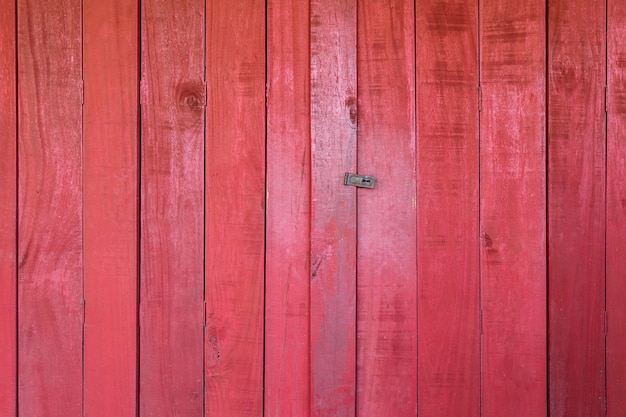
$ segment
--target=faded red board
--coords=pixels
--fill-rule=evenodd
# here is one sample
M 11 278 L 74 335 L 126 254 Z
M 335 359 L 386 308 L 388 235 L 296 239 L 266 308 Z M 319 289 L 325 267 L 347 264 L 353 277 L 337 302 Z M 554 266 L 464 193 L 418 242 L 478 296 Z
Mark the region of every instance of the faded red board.
M 290 0 L 269 0 L 268 5 L 268 49 L 267 174 L 267 197 L 265 345 L 265 417 L 304 416 L 309 416 L 309 301 L 310 267 L 309 257 L 310 243 L 310 182 L 309 61 L 309 8 Z
M 605 416 L 604 272 L 605 268 L 605 105 L 604 101 L 606 18 L 605 4 L 591 0 L 556 0 L 549 3 L 548 38 L 548 146 L 549 328 L 549 388 L 551 417 Z
M 175 416 L 198 417 L 203 415 L 204 247 L 204 21 L 204 0 L 166 2 L 147 0 L 142 5 L 142 88 L 141 227 L 140 340 L 140 415 L 145 416 Z
M 265 2 L 260 0 L 234 3 L 224 2 L 207 2 L 206 62 L 208 86 L 206 145 L 206 326 L 205 341 L 206 391 L 205 395 L 206 415 L 218 417 L 259 416 L 263 415 L 263 351 L 265 203 Z
M 84 2 L 84 168 L 84 289 L 85 293 L 84 374 L 85 416 L 130 416 L 136 415 L 137 348 L 138 198 L 138 80 L 139 12 L 137 3 L 120 0 L 90 0 Z
M 419 219 L 417 249 L 418 257 L 418 414 L 443 417 L 480 416 L 480 368 L 478 210 L 478 16 L 478 0 L 430 0 L 421 4 L 416 21 L 417 41 L 418 176 L 418 207 Z
M 417 304 L 416 201 L 415 68 L 414 5 L 413 0 L 365 0 L 358 4 L 358 47 L 357 51 L 358 93 L 358 173 L 375 176 L 377 182 L 374 190 L 362 189 L 358 191 L 357 320 L 357 381 L 356 410 L 358 416 L 413 416 L 417 407 Z
M 488 0 L 480 3 L 480 79 L 482 91 L 482 111 L 480 119 L 480 206 L 482 338 L 482 416 L 487 417 L 545 416 L 547 412 L 546 385 L 546 247 L 545 132 L 545 3 L 539 0 L 525 2 Z
M 357 86 L 356 71 L 356 2 L 352 0 L 313 0 L 310 5 L 311 15 L 310 45 L 311 63 L 311 164 L 312 168 L 311 193 L 312 202 L 311 225 L 311 282 L 310 305 L 311 415 L 315 417 L 346 417 L 355 415 L 356 373 L 356 189 L 343 185 L 344 173 L 356 171 Z
M 12 416 L 16 414 L 16 363 L 17 359 L 16 328 L 16 278 L 17 256 L 16 249 L 17 225 L 17 155 L 16 140 L 17 118 L 16 96 L 17 92 L 16 67 L 16 15 L 15 0 L 0 1 L 0 81 L 0 142 L 0 213 L 0 336 L 0 371 L 0 416 Z
M 19 335 L 18 391 L 20 416 L 81 416 L 83 407 L 82 358 L 83 305 L 82 282 L 82 172 L 81 149 L 82 136 L 81 81 L 81 2 L 77 0 L 50 0 L 42 1 L 20 0 L 18 4 L 19 178 L 19 237 L 18 248 L 19 270 L 18 295 Z

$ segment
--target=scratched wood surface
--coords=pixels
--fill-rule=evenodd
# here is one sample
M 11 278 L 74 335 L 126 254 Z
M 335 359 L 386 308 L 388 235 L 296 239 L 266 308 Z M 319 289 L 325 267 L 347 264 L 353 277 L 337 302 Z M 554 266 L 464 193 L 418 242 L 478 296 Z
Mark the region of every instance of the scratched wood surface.
M 76 0 L 58 0 L 46 1 L 20 0 L 18 6 L 19 145 L 19 225 L 18 258 L 19 262 L 18 301 L 19 326 L 18 343 L 19 354 L 18 373 L 19 414 L 25 416 L 76 417 L 82 415 L 82 334 L 83 304 L 82 281 L 82 178 L 81 143 L 82 139 L 81 80 L 81 2 Z
M 84 81 L 84 175 L 84 281 L 85 303 L 84 346 L 84 413 L 89 416 L 134 416 L 136 412 L 137 374 L 137 304 L 138 182 L 138 84 L 139 12 L 137 3 L 116 0 L 98 1 L 88 0 L 83 3 Z
M 356 2 L 352 0 L 338 0 L 328 1 L 312 0 L 311 5 L 310 55 L 311 63 L 311 131 L 312 197 L 311 228 L 311 280 L 310 305 L 311 415 L 317 417 L 346 417 L 355 415 L 356 373 L 356 189 L 342 185 L 344 173 L 356 171 L 357 88 L 356 83 Z
M 605 407 L 604 284 L 605 238 L 605 107 L 604 99 L 605 73 L 606 12 L 604 3 L 591 0 L 554 0 L 549 3 L 548 38 L 548 168 L 549 360 L 550 417 L 603 416 Z
M 417 40 L 417 106 L 418 156 L 418 208 L 419 218 L 417 248 L 418 258 L 418 409 L 421 416 L 480 416 L 480 366 L 478 214 L 478 2 L 474 0 L 459 0 L 455 1 L 431 0 L 422 3 L 416 19 Z
M 204 244 L 204 26 L 204 0 L 169 2 L 147 0 L 142 5 L 142 100 L 141 210 L 140 353 L 140 415 L 170 417 L 179 416 L 194 417 L 203 415 Z
M 268 47 L 267 176 L 266 252 L 265 362 L 265 417 L 309 416 L 309 332 L 310 234 L 310 181 L 309 66 L 309 8 L 289 0 L 269 0 L 268 5 Z
M 480 253 L 482 326 L 482 415 L 486 417 L 507 416 L 545 416 L 547 409 L 546 390 L 546 259 L 545 126 L 545 4 L 538 0 L 524 2 L 487 0 L 480 3 L 480 79 L 482 91 L 482 104 L 480 120 L 480 223 L 481 249 Z
M 16 295 L 17 288 L 16 284 L 17 250 L 16 246 L 17 232 L 17 150 L 16 145 L 17 113 L 16 98 L 17 92 L 16 63 L 16 13 L 15 0 L 2 0 L 0 4 L 0 81 L 0 142 L 0 210 L 0 335 L 0 411 L 0 415 L 13 416 L 16 412 L 16 369 L 17 357 L 16 318 L 17 314 Z
M 414 414 L 417 407 L 417 370 L 416 239 L 416 176 L 414 3 L 407 0 L 364 0 L 358 4 L 357 70 L 358 74 L 358 172 L 373 175 L 378 179 L 375 190 L 364 189 L 358 190 L 357 321 L 357 376 L 356 413 L 360 416 L 409 416 Z

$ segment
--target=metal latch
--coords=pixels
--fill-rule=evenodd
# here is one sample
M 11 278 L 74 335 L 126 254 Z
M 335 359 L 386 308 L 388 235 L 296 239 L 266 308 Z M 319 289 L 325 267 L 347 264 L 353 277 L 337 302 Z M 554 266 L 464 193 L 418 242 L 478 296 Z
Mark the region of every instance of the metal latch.
M 364 188 L 370 188 L 370 189 L 374 188 L 375 182 L 375 178 L 372 176 L 354 174 L 350 173 L 346 173 L 344 179 L 344 185 L 348 185 L 353 186 Z

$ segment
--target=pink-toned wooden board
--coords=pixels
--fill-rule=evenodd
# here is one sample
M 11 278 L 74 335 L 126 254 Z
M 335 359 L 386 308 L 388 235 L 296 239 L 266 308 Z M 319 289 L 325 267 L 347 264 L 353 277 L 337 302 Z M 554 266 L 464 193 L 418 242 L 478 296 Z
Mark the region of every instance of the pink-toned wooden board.
M 352 0 L 313 0 L 310 5 L 311 113 L 311 165 L 312 169 L 311 188 L 312 209 L 311 218 L 311 280 L 310 305 L 311 415 L 315 417 L 347 417 L 355 415 L 356 369 L 356 189 L 343 185 L 345 172 L 356 172 L 357 90 L 356 67 L 356 2 Z
M 0 336 L 0 397 L 0 415 L 10 417 L 16 415 L 16 372 L 17 352 L 16 329 L 16 278 L 17 256 L 16 248 L 17 230 L 17 151 L 16 144 L 17 115 L 16 96 L 17 92 L 16 65 L 16 9 L 14 0 L 2 0 L 0 4 L 0 81 L 0 142 L 0 213 Z
M 208 91 L 206 121 L 206 327 L 205 331 L 206 415 L 218 417 L 263 416 L 263 353 L 265 202 L 265 2 L 261 0 L 234 3 L 224 2 L 207 2 L 206 60 Z
M 358 203 L 357 306 L 357 383 L 356 410 L 358 416 L 413 416 L 417 408 L 417 296 L 416 207 L 415 65 L 414 2 L 407 0 L 365 0 L 358 3 L 357 56 L 358 90 L 358 172 L 376 177 L 375 189 L 362 189 L 357 192 Z
M 19 170 L 18 315 L 19 325 L 18 346 L 19 352 L 18 377 L 19 415 L 24 416 L 77 417 L 83 413 L 82 352 L 83 348 L 82 215 L 82 161 L 81 2 L 77 0 L 19 0 L 18 5 L 18 64 Z
M 84 348 L 84 380 L 85 414 L 91 417 L 102 416 L 130 417 L 136 415 L 137 377 L 137 352 L 138 208 L 138 88 L 139 11 L 137 3 L 118 0 L 87 0 L 83 2 L 84 66 L 84 277 L 85 305 Z
M 309 257 L 310 243 L 310 183 L 311 179 L 310 158 L 309 72 L 309 8 L 289 0 L 269 0 L 268 5 L 268 49 L 267 172 L 267 206 L 265 310 L 265 417 L 304 416 L 309 416 L 309 301 L 310 267 Z
M 549 396 L 551 417 L 593 417 L 605 415 L 605 344 L 604 323 L 605 223 L 605 66 L 606 13 L 605 3 L 592 0 L 552 0 L 548 7 L 548 208 L 549 344 Z
M 482 93 L 482 109 L 480 119 L 480 252 L 482 325 L 482 384 L 481 403 L 483 417 L 545 416 L 547 412 L 546 385 L 546 254 L 545 85 L 545 5 L 543 1 L 488 0 L 480 2 L 480 78 Z
M 419 6 L 416 23 L 417 39 L 417 66 L 418 196 L 417 200 L 419 217 L 417 249 L 418 257 L 418 406 L 420 415 L 446 417 L 480 415 L 480 373 L 478 195 L 478 2 L 474 0 L 428 0 Z
M 204 60 L 204 0 L 191 0 L 168 2 L 146 0 L 142 6 L 142 25 L 141 193 L 140 367 L 140 416 L 180 417 L 203 417 L 204 248 L 204 117 L 205 113 Z

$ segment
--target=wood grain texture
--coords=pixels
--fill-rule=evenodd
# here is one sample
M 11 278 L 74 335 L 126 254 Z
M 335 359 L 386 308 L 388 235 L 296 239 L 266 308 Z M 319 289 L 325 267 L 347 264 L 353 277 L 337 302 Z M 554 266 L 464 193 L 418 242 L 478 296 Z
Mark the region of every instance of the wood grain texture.
M 364 0 L 358 4 L 357 55 L 358 95 L 358 170 L 360 174 L 374 175 L 377 181 L 375 190 L 364 189 L 358 190 L 357 321 L 357 381 L 356 410 L 358 416 L 413 416 L 417 407 L 417 295 L 416 210 L 415 60 L 414 2 L 406 0 Z
M 17 92 L 16 63 L 16 6 L 14 0 L 2 0 L 0 4 L 0 81 L 0 142 L 0 214 L 0 336 L 0 407 L 0 416 L 15 416 L 17 402 L 16 393 L 17 331 L 16 327 L 17 311 L 16 297 L 17 251 L 16 243 L 17 233 L 17 116 L 16 96 Z
M 549 350 L 549 387 L 551 417 L 605 416 L 605 402 L 604 279 L 605 263 L 605 109 L 604 105 L 606 17 L 605 3 L 593 0 L 554 0 L 549 2 L 548 39 L 548 178 Z
M 310 163 L 309 62 L 309 8 L 289 0 L 269 0 L 268 5 L 268 49 L 267 172 L 267 206 L 265 310 L 265 417 L 304 416 L 309 416 L 309 377 L 310 373 L 309 360 L 310 211 L 311 204 L 310 193 L 311 169 Z
M 130 417 L 136 415 L 137 375 L 137 351 L 138 211 L 138 88 L 139 11 L 137 3 L 115 0 L 86 0 L 83 4 L 84 28 L 84 196 L 84 280 L 85 302 L 84 355 L 84 380 L 85 414 L 91 417 L 102 416 Z
M 356 189 L 343 185 L 344 173 L 356 171 L 357 88 L 356 81 L 356 2 L 352 0 L 337 0 L 329 1 L 313 0 L 310 5 L 311 15 L 310 45 L 311 63 L 311 143 L 312 185 L 310 326 L 311 394 L 311 415 L 317 417 L 346 417 L 355 415 L 356 373 Z
M 204 43 L 204 0 L 190 0 L 171 2 L 146 0 L 142 7 L 142 89 L 141 224 L 140 341 L 140 416 L 183 417 L 203 416 L 204 244 Z
M 510 416 L 545 416 L 547 411 L 546 386 L 546 243 L 545 136 L 545 4 L 538 0 L 524 2 L 488 0 L 480 3 L 480 76 L 482 92 L 482 110 L 480 120 L 480 206 L 482 335 L 482 413 L 483 417 Z
M 19 235 L 18 252 L 19 266 L 18 297 L 19 333 L 18 337 L 19 413 L 23 416 L 78 417 L 83 411 L 82 355 L 83 309 L 82 272 L 82 203 L 81 14 L 81 2 L 76 0 L 19 0 L 18 4 L 19 154 Z
M 205 350 L 206 382 L 206 415 L 218 417 L 263 416 L 263 352 L 265 201 L 265 2 L 260 0 L 236 3 L 207 2 L 206 62 L 208 86 L 208 98 L 206 140 L 206 309 Z
M 478 2 L 474 0 L 460 0 L 454 1 L 430 0 L 422 3 L 416 19 L 417 42 L 418 176 L 418 208 L 419 218 L 417 247 L 418 259 L 418 404 L 419 416 L 480 416 L 480 346 L 478 204 Z
M 608 115 L 607 146 L 606 255 L 606 306 L 608 327 L 606 337 L 607 395 L 607 417 L 620 417 L 626 409 L 626 305 L 624 301 L 626 297 L 626 238 L 623 227 L 626 223 L 626 143 L 624 139 L 626 135 L 626 3 L 618 0 L 608 0 L 608 69 Z

